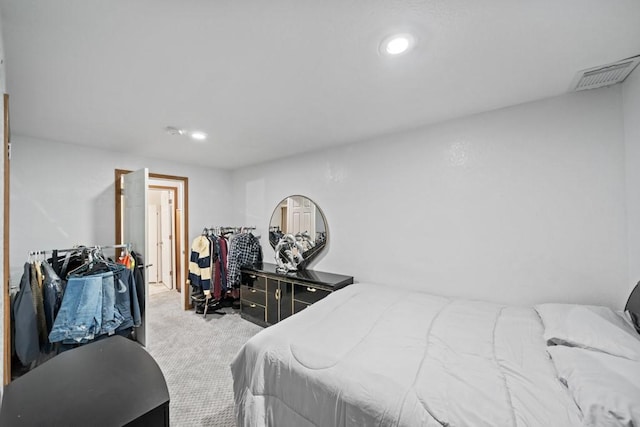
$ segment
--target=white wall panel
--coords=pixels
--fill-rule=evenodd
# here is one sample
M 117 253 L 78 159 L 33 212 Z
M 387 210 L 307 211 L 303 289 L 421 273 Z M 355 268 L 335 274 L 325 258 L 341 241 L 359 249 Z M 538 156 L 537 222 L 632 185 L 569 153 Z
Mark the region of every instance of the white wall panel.
M 627 79 L 622 86 L 624 117 L 625 145 L 626 180 L 628 231 L 629 259 L 629 280 L 630 290 L 640 279 L 640 72 L 637 68 Z
M 5 56 L 5 52 L 2 33 L 0 28 L 0 95 L 3 95 L 6 91 L 6 79 Z M 4 102 L 0 102 L 0 137 L 4 142 Z M 0 297 L 0 319 L 0 324 L 4 325 L 4 297 Z M 4 378 L 4 348 L 0 353 L 0 378 Z M 4 179 L 3 177 L 0 187 L 0 196 L 4 201 Z M 0 176 L 4 177 L 4 165 L 4 161 L 0 161 Z M 0 261 L 0 277 L 4 277 L 4 263 Z M 0 245 L 0 260 L 4 259 L 4 245 Z M 4 326 L 0 332 L 0 343 L 4 343 Z M 4 208 L 0 213 L 0 223 L 4 224 Z M 0 387 L 0 399 L 2 396 L 2 387 Z M 3 291 L 2 295 L 4 295 L 4 283 L 2 287 Z
M 271 211 L 281 199 L 292 194 L 304 194 L 319 204 L 328 219 L 330 239 L 329 249 L 315 264 L 315 269 L 355 275 L 356 281 L 388 283 L 392 293 L 397 285 L 423 289 L 429 292 L 519 304 L 529 304 L 544 301 L 566 301 L 621 306 L 627 292 L 627 252 L 623 123 L 620 87 L 577 93 L 455 120 L 422 129 L 240 169 L 233 174 L 236 215 L 259 226 L 267 260 L 274 256 L 266 238 Z
M 28 250 L 72 247 L 77 244 L 112 244 L 115 238 L 115 212 L 114 169 L 136 170 L 145 167 L 152 173 L 189 177 L 189 239 L 199 234 L 205 225 L 232 223 L 230 172 L 199 167 L 68 144 L 38 140 L 16 136 L 14 140 L 11 179 L 11 249 L 12 283 L 18 282 L 22 264 L 26 261 Z

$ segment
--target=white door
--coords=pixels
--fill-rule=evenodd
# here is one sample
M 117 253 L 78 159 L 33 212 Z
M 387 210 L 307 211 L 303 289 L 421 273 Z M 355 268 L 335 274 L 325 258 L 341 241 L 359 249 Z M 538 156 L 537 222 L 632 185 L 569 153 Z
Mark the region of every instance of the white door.
M 148 252 L 147 233 L 147 206 L 148 170 L 146 168 L 123 175 L 123 241 L 132 245 L 133 250 L 140 254 L 148 265 L 149 262 L 147 256 Z M 148 272 L 145 270 L 145 314 L 142 315 L 142 324 L 136 331 L 136 339 L 145 347 L 147 343 L 147 339 L 145 323 L 146 323 L 146 312 L 149 306 L 149 297 Z
M 160 279 L 167 288 L 173 289 L 173 282 L 172 278 L 173 270 L 173 262 L 172 228 L 173 230 L 171 214 L 173 207 L 170 191 L 164 191 L 161 193 L 160 216 L 159 232 L 161 255 L 161 264 Z
M 288 226 L 288 232 L 295 235 L 300 232 L 308 232 L 312 240 L 315 240 L 315 205 L 310 200 L 305 197 L 299 196 L 292 196 L 288 198 L 288 212 L 289 217 Z
M 147 263 L 151 265 L 147 270 L 149 278 L 148 282 L 152 284 L 160 282 L 158 271 L 160 267 L 159 256 L 160 249 L 159 232 L 158 234 L 159 226 L 158 222 L 159 220 L 159 206 L 154 204 L 148 204 L 148 232 L 147 237 L 149 242 L 148 249 L 148 256 Z

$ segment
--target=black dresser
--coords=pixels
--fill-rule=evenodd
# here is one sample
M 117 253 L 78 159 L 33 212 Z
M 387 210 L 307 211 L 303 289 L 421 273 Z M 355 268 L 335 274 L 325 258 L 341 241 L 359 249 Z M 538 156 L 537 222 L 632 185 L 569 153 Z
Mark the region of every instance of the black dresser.
M 242 272 L 242 281 L 240 290 L 241 298 L 240 308 L 242 317 L 259 325 L 268 326 L 276 323 L 302 310 L 325 297 L 332 292 L 353 283 L 353 277 L 311 270 L 306 270 L 287 273 L 280 273 L 276 271 L 276 265 L 267 263 L 252 267 L 243 267 Z

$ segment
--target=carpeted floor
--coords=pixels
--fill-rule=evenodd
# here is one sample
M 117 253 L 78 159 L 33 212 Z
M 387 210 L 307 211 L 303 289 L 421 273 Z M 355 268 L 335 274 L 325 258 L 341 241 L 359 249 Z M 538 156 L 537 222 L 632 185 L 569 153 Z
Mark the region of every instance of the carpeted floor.
M 170 397 L 170 418 L 172 427 L 193 426 L 235 426 L 232 380 L 229 365 L 239 348 L 262 328 L 241 318 L 238 312 L 230 308 L 225 308 L 226 315 L 208 314 L 206 319 L 192 311 L 183 311 L 180 307 L 180 295 L 175 290 L 153 294 L 150 298 L 150 306 L 147 318 L 148 332 L 148 350 L 159 365 L 167 381 Z

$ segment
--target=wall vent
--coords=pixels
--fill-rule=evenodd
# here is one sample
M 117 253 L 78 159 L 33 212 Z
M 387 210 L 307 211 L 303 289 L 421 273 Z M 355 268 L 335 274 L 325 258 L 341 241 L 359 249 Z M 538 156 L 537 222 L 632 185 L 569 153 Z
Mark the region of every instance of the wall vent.
M 576 91 L 599 88 L 612 85 L 623 82 L 626 78 L 640 62 L 640 55 L 606 65 L 592 68 L 578 72 L 571 85 L 571 90 Z

